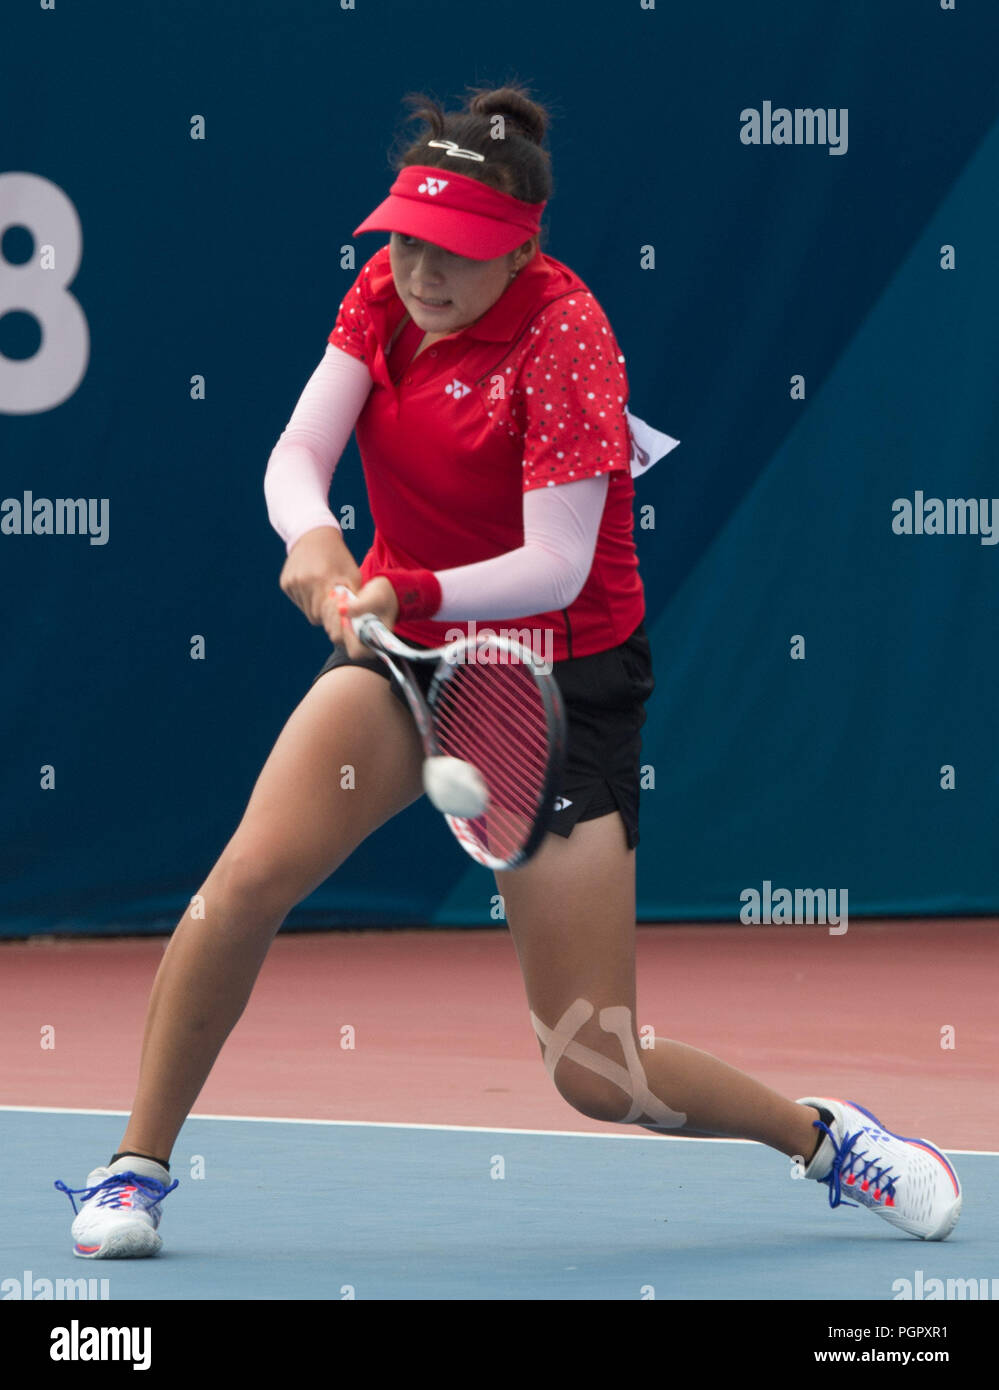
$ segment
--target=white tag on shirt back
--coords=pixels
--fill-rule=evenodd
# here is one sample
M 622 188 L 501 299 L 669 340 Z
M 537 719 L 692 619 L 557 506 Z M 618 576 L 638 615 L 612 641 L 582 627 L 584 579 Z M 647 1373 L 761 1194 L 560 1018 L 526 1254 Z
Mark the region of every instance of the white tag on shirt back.
M 631 435 L 631 451 L 630 472 L 633 477 L 641 476 L 676 447 L 680 441 L 650 426 L 627 410 L 625 411 Z

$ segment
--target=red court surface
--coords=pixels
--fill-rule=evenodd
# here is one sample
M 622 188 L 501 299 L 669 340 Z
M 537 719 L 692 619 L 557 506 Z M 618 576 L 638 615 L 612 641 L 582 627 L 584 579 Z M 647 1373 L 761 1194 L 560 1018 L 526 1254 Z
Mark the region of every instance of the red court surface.
M 713 1053 L 790 1097 L 822 1093 L 856 1100 L 900 1132 L 929 1138 L 941 1148 L 999 1150 L 999 1122 L 993 1102 L 999 1051 L 996 992 L 999 935 L 996 919 L 850 923 L 848 934 L 833 938 L 825 926 L 663 926 L 638 928 L 638 1025 Z M 279 934 L 248 1008 L 222 1053 L 193 1113 L 582 1131 L 614 1129 L 577 1114 L 558 1096 L 548 1079 L 532 1029 L 513 946 L 505 930 Z M 166 938 L 38 940 L 0 943 L 0 1105 L 126 1110 L 131 1106 L 147 997 Z

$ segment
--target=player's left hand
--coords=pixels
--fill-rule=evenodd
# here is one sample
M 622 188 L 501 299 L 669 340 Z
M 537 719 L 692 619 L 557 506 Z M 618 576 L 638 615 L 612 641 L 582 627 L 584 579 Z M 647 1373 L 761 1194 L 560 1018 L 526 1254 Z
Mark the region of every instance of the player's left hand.
M 398 616 L 398 599 L 388 579 L 382 576 L 374 579 L 363 585 L 359 592 L 345 597 L 334 594 L 325 601 L 322 612 L 323 624 L 331 640 L 344 642 L 350 657 L 361 658 L 372 655 L 352 630 L 349 619 L 369 612 L 377 617 L 391 631 Z M 341 621 L 341 606 L 347 621 Z

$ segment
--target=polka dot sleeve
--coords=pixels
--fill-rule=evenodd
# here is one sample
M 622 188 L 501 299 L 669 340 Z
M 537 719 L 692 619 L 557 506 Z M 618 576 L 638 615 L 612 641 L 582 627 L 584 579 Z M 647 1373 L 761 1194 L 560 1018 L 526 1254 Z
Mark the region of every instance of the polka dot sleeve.
M 365 363 L 369 362 L 371 355 L 368 332 L 370 323 L 364 291 L 370 271 L 366 264 L 340 305 L 335 325 L 328 338 L 329 343 Z
M 629 394 L 623 357 L 603 310 L 590 294 L 577 293 L 557 299 L 532 327 L 532 346 L 517 376 L 518 413 L 524 425 L 523 491 L 630 469 L 630 439 L 625 412 Z

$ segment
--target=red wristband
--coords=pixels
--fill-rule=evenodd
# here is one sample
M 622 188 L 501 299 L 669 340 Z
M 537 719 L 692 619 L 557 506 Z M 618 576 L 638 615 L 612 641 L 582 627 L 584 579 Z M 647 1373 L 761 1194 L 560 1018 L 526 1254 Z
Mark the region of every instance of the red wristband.
M 382 577 L 387 579 L 395 592 L 399 605 L 398 618 L 404 620 L 429 619 L 440 608 L 442 600 L 441 585 L 432 571 L 423 569 L 408 570 L 394 569 L 371 575 L 371 579 Z

